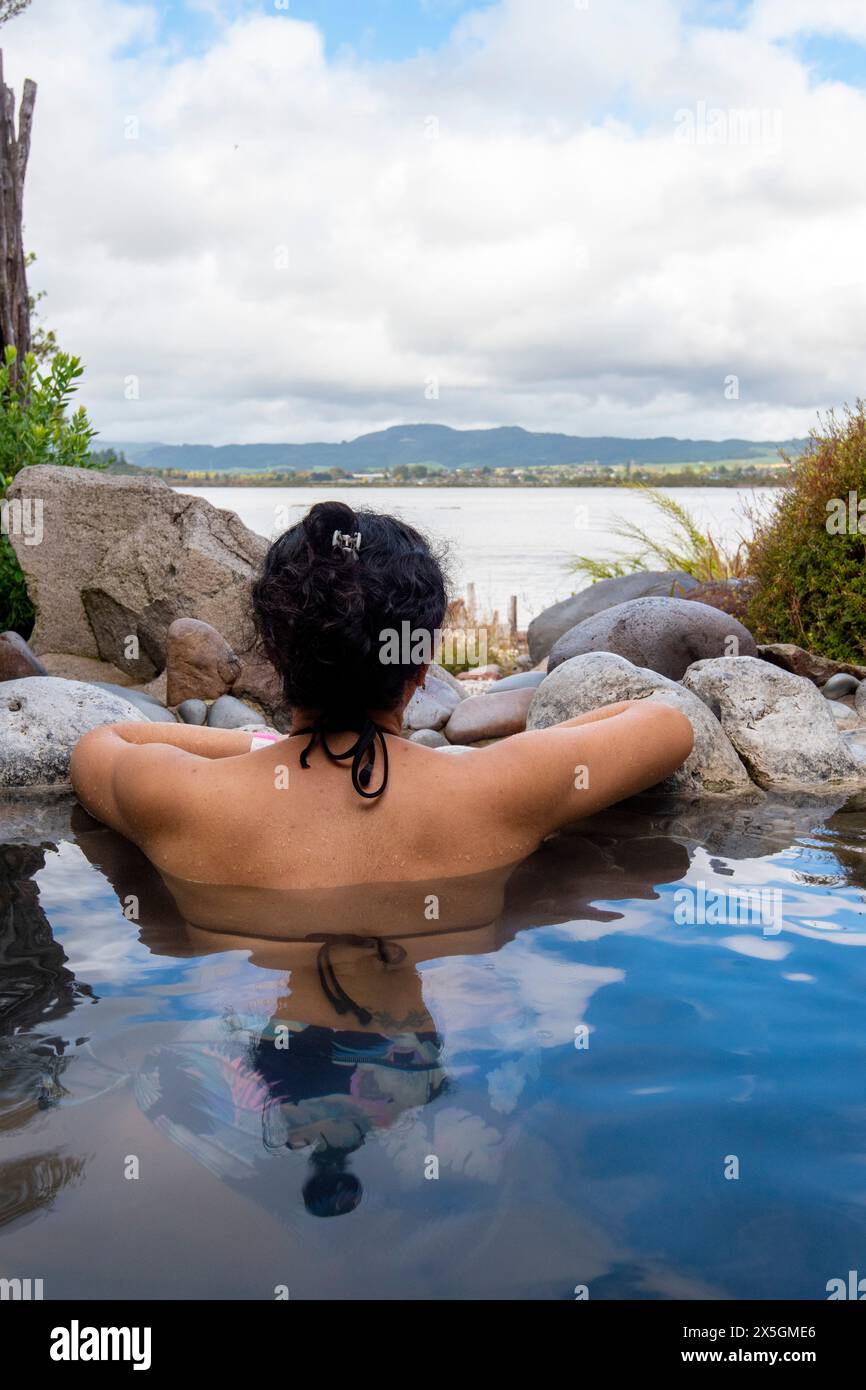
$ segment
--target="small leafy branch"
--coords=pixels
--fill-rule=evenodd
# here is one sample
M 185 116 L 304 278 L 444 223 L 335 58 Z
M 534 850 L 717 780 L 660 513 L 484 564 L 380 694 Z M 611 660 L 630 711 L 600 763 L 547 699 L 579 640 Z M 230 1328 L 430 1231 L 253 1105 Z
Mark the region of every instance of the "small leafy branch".
M 88 467 L 91 441 L 97 432 L 91 427 L 85 408 L 81 406 L 69 416 L 67 412 L 83 371 L 79 358 L 61 352 L 56 355 L 45 372 L 40 372 L 35 354 L 27 353 L 18 365 L 17 349 L 7 345 L 0 368 L 0 497 L 22 467 L 47 463 L 64 466 Z

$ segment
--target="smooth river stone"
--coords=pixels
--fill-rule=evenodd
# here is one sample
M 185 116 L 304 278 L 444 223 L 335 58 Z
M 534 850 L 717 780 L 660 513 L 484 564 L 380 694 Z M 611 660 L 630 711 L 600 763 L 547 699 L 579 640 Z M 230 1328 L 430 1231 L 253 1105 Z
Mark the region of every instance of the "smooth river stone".
M 231 695 L 222 695 L 208 708 L 207 727 L 231 730 L 266 726 L 266 721 L 257 711 Z
M 457 706 L 445 728 L 445 735 L 450 743 L 464 745 L 475 744 L 483 740 L 499 738 L 522 732 L 525 728 L 529 708 L 536 693 L 535 688 L 486 693 L 472 698 Z
M 193 618 L 181 618 L 172 622 L 167 632 L 167 704 L 174 707 L 189 699 L 215 700 L 229 690 L 241 672 L 241 664 L 230 645 L 211 624 Z
M 651 670 L 678 682 L 689 667 L 698 660 L 727 656 L 757 656 L 757 647 L 750 633 L 736 618 L 708 605 L 677 598 L 645 597 L 622 603 L 580 623 L 559 639 L 550 653 L 549 668 L 551 672 L 564 661 L 590 652 L 608 652 L 621 656 L 638 667 Z
M 491 689 L 491 693 L 499 693 L 503 691 L 514 689 L 536 689 L 541 683 L 545 677 L 547 671 L 532 671 L 520 672 L 507 676 L 496 682 Z
M 408 741 L 429 748 L 440 748 L 448 745 L 448 741 L 443 733 L 432 729 L 420 729 L 410 735 Z
M 838 700 L 857 691 L 860 682 L 855 676 L 845 673 L 837 673 L 832 676 L 822 688 L 821 693 L 828 700 Z
M 48 674 L 45 667 L 32 651 L 24 638 L 14 631 L 6 631 L 0 635 L 0 682 L 29 677 L 44 676 Z

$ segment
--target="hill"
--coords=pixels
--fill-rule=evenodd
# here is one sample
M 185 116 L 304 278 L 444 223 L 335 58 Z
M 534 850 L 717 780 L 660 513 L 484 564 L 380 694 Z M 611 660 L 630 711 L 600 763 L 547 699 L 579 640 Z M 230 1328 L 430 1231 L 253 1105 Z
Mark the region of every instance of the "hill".
M 338 467 L 349 473 L 366 473 L 415 463 L 451 470 L 461 468 L 562 466 L 593 463 L 601 466 L 710 463 L 722 460 L 766 459 L 782 448 L 796 454 L 807 441 L 694 440 L 665 437 L 646 439 L 571 436 L 557 433 L 535 433 L 516 427 L 463 430 L 430 423 L 391 427 L 340 443 L 199 445 L 195 444 L 130 443 L 97 440 L 97 447 L 122 452 L 131 464 L 150 469 L 179 469 L 188 472 L 223 471 L 314 471 Z

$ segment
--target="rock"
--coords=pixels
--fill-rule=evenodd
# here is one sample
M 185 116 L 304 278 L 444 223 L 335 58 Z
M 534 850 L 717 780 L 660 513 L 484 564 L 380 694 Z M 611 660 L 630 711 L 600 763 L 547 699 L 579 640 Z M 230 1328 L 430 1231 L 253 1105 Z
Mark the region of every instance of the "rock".
M 835 700 L 826 700 L 827 706 L 835 719 L 837 727 L 841 730 L 849 730 L 862 728 L 862 721 L 851 705 Z
M 24 537 L 10 536 L 38 614 L 31 644 L 37 653 L 58 651 L 112 662 L 140 682 L 151 680 L 165 666 L 167 630 L 176 617 L 197 617 L 215 627 L 237 653 L 252 645 L 249 596 L 250 582 L 263 560 L 268 543 L 248 530 L 234 513 L 214 508 L 202 498 L 182 495 L 155 478 L 110 475 L 94 470 L 41 465 L 22 469 L 9 487 L 8 499 L 43 505 L 43 539 L 40 545 L 26 545 Z
M 430 730 L 442 730 L 451 718 L 454 706 L 441 702 L 422 688 L 416 690 L 406 706 L 403 716 L 403 729 L 411 731 Z
M 459 673 L 457 679 L 461 682 L 479 680 L 496 680 L 502 675 L 500 666 L 496 663 L 489 663 L 483 666 L 472 667 L 465 671 Z
M 840 672 L 832 675 L 820 691 L 826 699 L 835 701 L 842 697 L 856 692 L 860 684 L 857 678 L 848 673 Z
M 291 711 L 285 700 L 281 680 L 276 670 L 263 653 L 254 647 L 240 656 L 241 670 L 232 687 L 232 694 L 237 698 L 252 701 L 263 710 L 268 719 L 282 732 L 288 732 L 291 726 Z
M 675 598 L 644 597 L 622 603 L 580 623 L 557 642 L 550 655 L 549 668 L 551 672 L 562 662 L 591 651 L 607 651 L 623 657 L 636 666 L 653 670 L 675 681 L 679 680 L 689 666 L 697 660 L 725 655 L 732 649 L 735 655 L 757 655 L 757 649 L 751 634 L 734 618 L 706 605 Z
M 442 732 L 431 729 L 420 729 L 410 735 L 408 741 L 430 748 L 439 748 L 448 746 L 448 741 Z
M 135 686 L 138 689 L 144 694 L 156 700 L 165 707 L 167 703 L 167 677 L 165 671 L 149 682 Z
M 840 735 L 827 701 L 809 680 L 778 669 L 760 659 L 743 656 L 699 661 L 692 665 L 683 678 L 683 686 L 701 698 L 718 718 L 754 780 L 763 787 L 809 791 L 832 790 L 837 786 L 856 785 L 863 777 Z
M 71 680 L 78 680 L 93 684 L 102 681 L 124 687 L 133 685 L 133 678 L 112 664 L 91 658 L 62 653 L 43 653 L 41 659 L 49 675 Z
M 444 667 L 435 662 L 431 662 L 428 667 L 428 677 L 432 676 L 438 681 L 446 685 L 462 699 L 469 697 L 461 681 Z
M 491 679 L 476 680 L 474 679 L 468 679 L 462 683 L 468 697 L 473 697 L 479 694 L 486 693 L 492 690 L 496 682 Z
M 79 805 L 68 784 L 49 789 L 42 787 L 6 788 L 0 798 L 0 874 L 2 874 L 2 857 L 12 845 L 26 845 L 43 849 L 50 845 L 55 847 L 62 841 L 75 842 L 76 834 L 71 822 L 73 810 Z M 9 911 L 9 898 L 7 889 L 4 905 L 5 912 Z M 20 951 L 20 940 L 13 941 L 16 953 Z M 11 947 L 13 943 L 10 932 L 6 939 Z
M 534 665 L 548 655 L 559 638 L 579 623 L 607 609 L 632 599 L 651 596 L 673 596 L 694 588 L 697 582 L 690 576 L 680 571 L 637 571 L 620 577 L 597 581 L 579 592 L 545 609 L 530 623 L 527 635 L 530 655 Z
M 807 677 L 822 687 L 837 673 L 848 673 L 860 680 L 866 679 L 866 666 L 838 662 L 810 652 L 794 644 L 784 643 L 776 643 L 758 646 L 758 654 L 763 660 L 799 676 Z
M 168 630 L 166 643 L 167 703 L 174 707 L 189 699 L 214 700 L 231 689 L 241 670 L 241 664 L 228 642 L 210 624 L 194 618 L 180 618 L 172 622 Z
M 138 709 L 124 698 L 88 684 L 47 676 L 38 680 L 27 678 L 0 683 L 0 787 L 49 786 L 68 785 L 69 761 L 76 742 L 86 732 L 100 725 L 118 722 L 142 721 L 144 717 Z
M 176 712 L 182 722 L 190 725 L 201 726 L 205 725 L 207 721 L 208 708 L 204 700 L 190 699 L 181 703 L 177 708 Z
M 221 695 L 208 709 L 207 727 L 226 729 L 236 729 L 259 728 L 266 726 L 266 720 L 253 709 L 242 701 L 231 695 Z
M 756 579 L 751 578 L 710 581 L 698 584 L 682 597 L 690 601 L 700 602 L 729 614 L 745 623 L 747 619 L 749 604 L 758 587 Z
M 459 693 L 450 686 L 428 671 L 422 688 L 427 695 L 441 705 L 452 710 L 466 697 L 465 692 L 461 689 Z
M 535 689 L 529 688 L 487 693 L 463 702 L 454 711 L 445 728 L 445 736 L 451 744 L 469 745 L 518 733 L 524 730 L 529 708 L 535 696 Z
M 544 728 L 606 705 L 625 700 L 646 698 L 674 706 L 687 715 L 694 729 L 695 743 L 692 752 L 684 764 L 659 786 L 661 790 L 677 796 L 695 798 L 705 795 L 730 795 L 756 792 L 747 773 L 719 722 L 703 701 L 682 686 L 652 670 L 636 667 L 620 656 L 603 651 L 575 657 L 557 667 L 536 691 L 527 720 L 527 729 Z
M 92 683 L 97 687 L 126 700 L 133 705 L 151 722 L 177 723 L 176 717 L 162 702 L 150 695 L 134 688 L 124 687 L 101 681 Z
M 32 651 L 24 638 L 14 631 L 6 631 L 0 635 L 0 683 L 10 680 L 48 675 L 47 670 Z
M 854 697 L 854 706 L 855 710 L 861 719 L 866 721 L 866 679 L 859 685 Z
M 491 693 L 497 693 L 512 689 L 536 689 L 545 677 L 546 672 L 532 671 L 526 671 L 507 676 L 494 683 L 491 689 Z

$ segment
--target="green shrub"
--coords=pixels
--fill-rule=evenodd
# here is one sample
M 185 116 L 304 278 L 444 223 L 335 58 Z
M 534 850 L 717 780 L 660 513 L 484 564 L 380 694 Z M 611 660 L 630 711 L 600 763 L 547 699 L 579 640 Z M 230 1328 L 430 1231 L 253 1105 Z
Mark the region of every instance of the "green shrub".
M 35 355 L 27 354 L 18 365 L 16 348 L 8 346 L 0 369 L 0 502 L 13 478 L 23 467 L 41 464 L 87 467 L 98 466 L 90 456 L 90 443 L 95 433 L 82 406 L 69 415 L 71 400 L 83 371 L 79 359 L 64 353 L 57 353 L 45 371 L 40 371 Z M 25 582 L 8 537 L 0 532 L 0 630 L 13 629 L 27 637 L 32 629 L 34 614 L 27 594 Z
M 755 522 L 755 535 L 748 545 L 748 571 L 758 581 L 756 594 L 749 604 L 748 622 L 757 640 L 791 642 L 839 661 L 863 662 L 866 655 L 866 402 L 858 401 L 853 409 L 846 407 L 841 416 L 831 413 L 813 433 L 806 451 L 794 462 L 792 476 L 769 515 Z M 858 512 L 861 498 L 865 513 Z
M 26 637 L 32 630 L 34 614 L 27 592 L 25 580 L 13 548 L 6 535 L 0 533 L 0 631 L 13 630 Z

